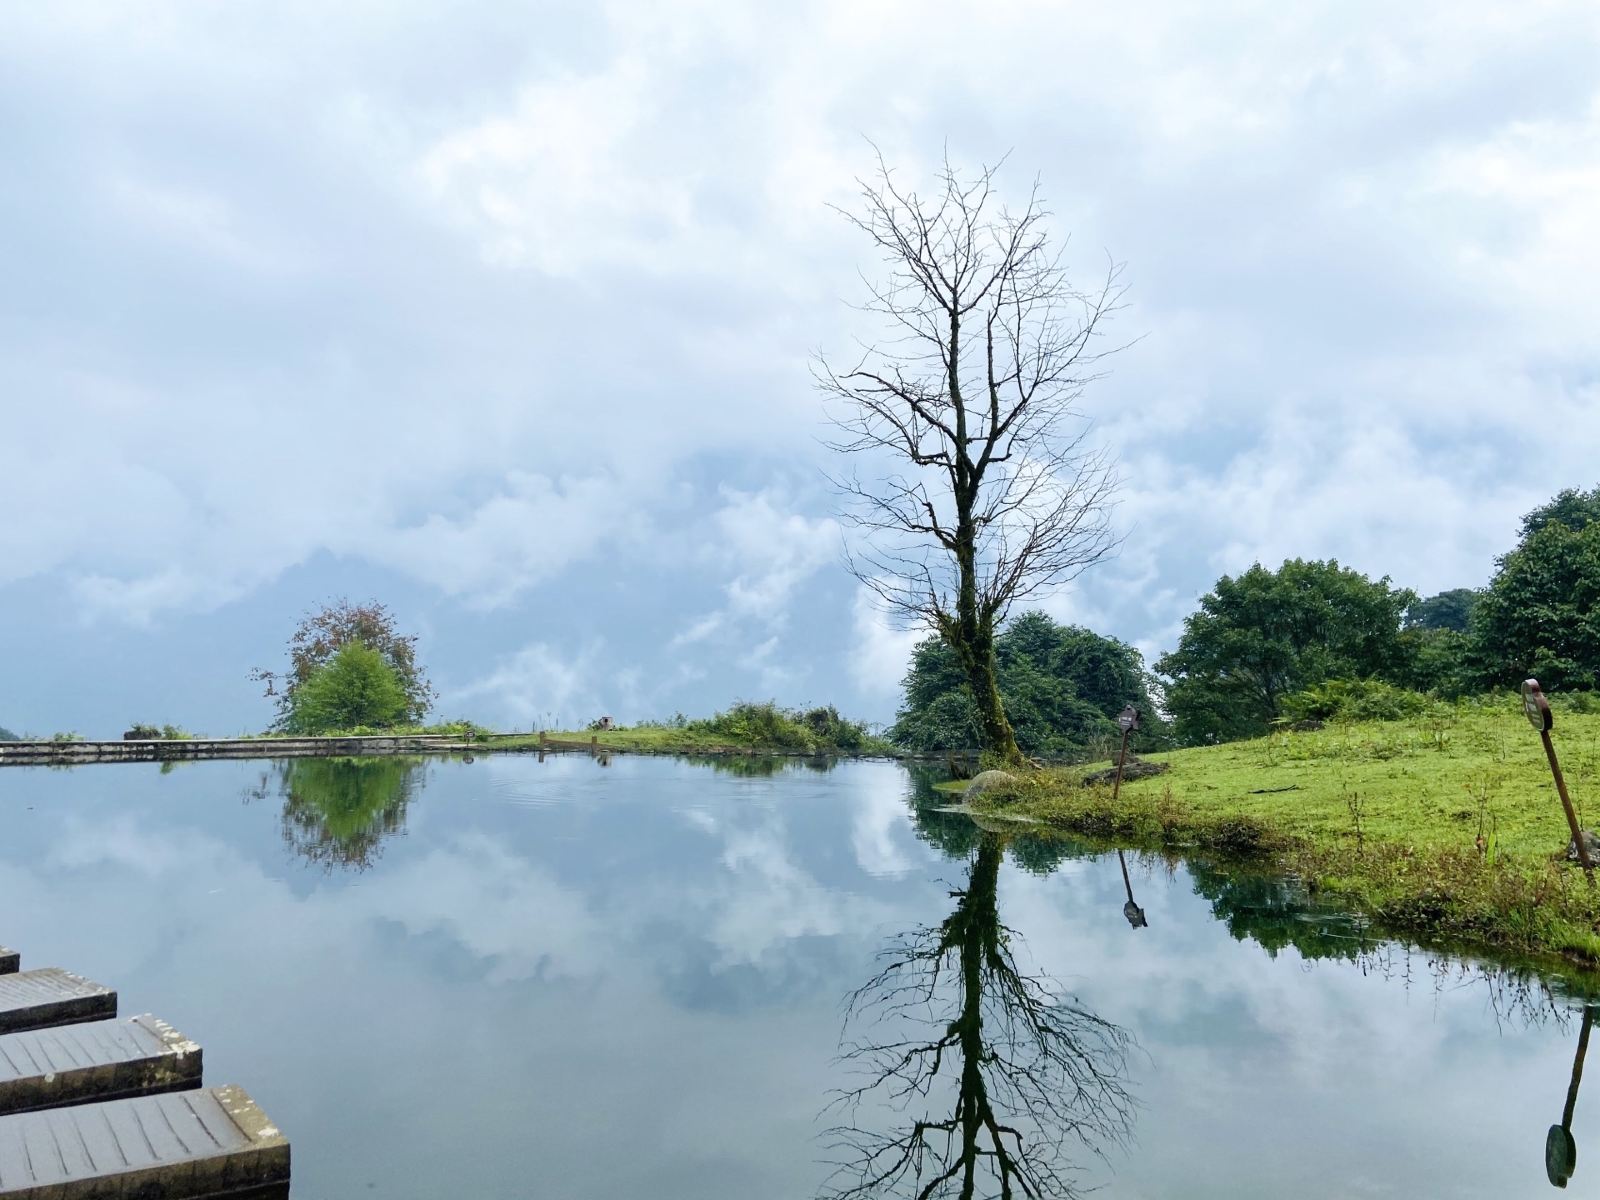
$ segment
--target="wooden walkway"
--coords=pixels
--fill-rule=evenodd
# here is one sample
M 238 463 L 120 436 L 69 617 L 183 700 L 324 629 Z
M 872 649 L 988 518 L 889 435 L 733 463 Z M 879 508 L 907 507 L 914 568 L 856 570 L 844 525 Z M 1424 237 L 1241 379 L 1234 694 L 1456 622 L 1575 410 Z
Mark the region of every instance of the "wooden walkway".
M 77 765 L 119 762 L 151 762 L 332 756 L 355 756 L 470 752 L 483 748 L 446 735 L 374 735 L 349 737 L 258 738 L 89 741 L 0 741 L 0 766 Z
M 203 1088 L 202 1047 L 149 1014 L 117 1021 L 117 992 L 60 968 L 21 971 L 17 954 L 0 946 L 0 1197 L 16 1200 L 129 1200 L 158 1197 L 178 1200 L 288 1200 L 291 1152 L 286 1138 L 239 1087 Z

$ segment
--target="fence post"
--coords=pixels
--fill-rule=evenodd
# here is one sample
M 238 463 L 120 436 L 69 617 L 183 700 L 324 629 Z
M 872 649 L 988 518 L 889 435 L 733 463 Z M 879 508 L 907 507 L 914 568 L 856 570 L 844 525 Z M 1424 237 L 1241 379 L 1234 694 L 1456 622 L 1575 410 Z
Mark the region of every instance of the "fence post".
M 1571 831 L 1573 847 L 1581 864 L 1592 885 L 1594 867 L 1562 774 L 1550 732 L 1553 725 L 1553 715 L 1548 702 L 1535 678 L 1524 680 L 1521 690 L 1525 714 L 1535 729 L 1539 731 L 1560 800 Z

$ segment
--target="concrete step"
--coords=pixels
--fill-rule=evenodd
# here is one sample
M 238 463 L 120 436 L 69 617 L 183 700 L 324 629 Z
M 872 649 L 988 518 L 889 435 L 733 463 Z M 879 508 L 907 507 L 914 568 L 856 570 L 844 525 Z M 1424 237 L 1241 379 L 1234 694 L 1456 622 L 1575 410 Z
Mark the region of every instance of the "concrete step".
M 93 1101 L 103 1101 L 200 1087 L 204 1060 L 200 1047 L 154 1016 L 144 1015 L 129 1019 L 86 1023 L 0 1036 L 0 1116 Z
M 85 978 L 58 968 L 45 968 L 0 976 L 0 1034 L 112 1018 L 117 1015 L 117 995 L 115 991 Z
M 111 1198 L 160 1197 L 164 1200 L 197 1200 L 288 1197 L 290 1144 L 241 1088 L 227 1086 L 0 1117 L 0 1195 L 10 1200 L 107 1200 Z
M 17 952 L 0 945 L 0 975 L 16 973 L 20 968 L 20 956 Z

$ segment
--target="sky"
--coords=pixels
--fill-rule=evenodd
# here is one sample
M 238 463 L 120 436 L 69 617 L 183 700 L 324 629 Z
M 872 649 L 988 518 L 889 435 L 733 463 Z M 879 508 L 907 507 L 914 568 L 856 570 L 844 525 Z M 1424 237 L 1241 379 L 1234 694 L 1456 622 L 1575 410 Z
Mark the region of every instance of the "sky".
M 1159 656 L 1217 576 L 1289 557 L 1330 558 L 1424 593 L 1485 583 L 1523 513 L 1560 488 L 1600 482 L 1600 341 L 1594 336 L 1600 254 L 1600 12 L 1592 3 L 1149 3 L 1132 10 L 1068 3 L 451 3 L 59 3 L 0 13 L 0 726 L 111 737 L 136 720 L 223 734 L 263 727 L 272 715 L 249 669 L 275 666 L 300 615 L 340 595 L 389 603 L 442 693 L 438 713 L 512 727 L 706 713 L 738 698 L 829 704 L 876 721 L 892 718 L 914 631 L 892 627 L 846 570 L 813 355 L 851 346 L 870 250 L 842 216 L 878 148 L 904 181 L 927 181 L 943 155 L 968 168 L 1000 159 L 1005 195 L 1040 184 L 1070 267 L 1087 280 L 1115 258 L 1130 289 L 1116 329 L 1130 343 L 1081 404 L 1120 468 L 1119 553 L 1040 606 Z

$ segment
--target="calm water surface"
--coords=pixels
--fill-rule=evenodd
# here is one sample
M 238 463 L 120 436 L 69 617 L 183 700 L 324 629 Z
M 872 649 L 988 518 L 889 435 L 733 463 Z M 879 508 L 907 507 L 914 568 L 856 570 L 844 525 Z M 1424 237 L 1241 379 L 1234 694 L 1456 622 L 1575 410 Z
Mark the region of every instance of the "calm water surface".
M 961 815 L 943 814 L 900 766 L 867 762 L 751 775 L 670 759 L 484 757 L 474 762 L 218 763 L 0 771 L 0 941 L 23 950 L 26 965 L 65 965 L 120 988 L 124 1013 L 156 1012 L 205 1045 L 208 1082 L 241 1082 L 293 1138 L 297 1199 L 467 1197 L 719 1198 L 908 1195 L 949 1171 L 947 1194 L 1000 1195 L 999 1174 L 1052 1195 L 1097 1186 L 1108 1197 L 1525 1196 L 1546 1192 L 1545 1140 L 1562 1115 L 1582 1023 L 1573 1005 L 1526 980 L 1371 941 L 1353 923 L 1296 909 L 1289 888 L 1178 863 L 1108 857 L 982 831 Z M 1576 1193 L 1600 1195 L 1600 1082 L 1575 1104 Z M 1128 888 L 1148 925 L 1130 923 Z

